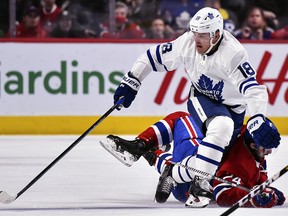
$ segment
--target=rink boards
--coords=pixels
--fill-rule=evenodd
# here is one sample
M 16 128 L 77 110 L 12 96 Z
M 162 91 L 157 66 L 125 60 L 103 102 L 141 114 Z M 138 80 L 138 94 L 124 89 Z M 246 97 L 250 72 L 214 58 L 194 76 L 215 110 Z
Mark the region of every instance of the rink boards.
M 2 41 L 0 43 L 1 78 L 0 119 L 0 134 L 78 134 L 83 132 L 113 105 L 113 95 L 122 77 L 131 67 L 136 58 L 150 47 L 157 44 L 157 42 L 145 41 L 117 41 L 81 40 L 61 41 L 49 40 L 35 42 L 25 41 Z M 137 96 L 131 107 L 114 112 L 92 131 L 96 134 L 116 133 L 121 134 L 134 134 L 138 133 L 164 116 L 178 110 L 187 111 L 186 104 L 190 85 L 183 67 L 175 71 L 164 73 L 151 73 L 143 83 Z M 269 103 L 266 115 L 273 120 L 279 129 L 281 134 L 288 134 L 287 122 L 288 118 L 288 58 L 287 54 L 288 44 L 282 41 L 260 43 L 243 43 L 249 54 L 250 62 L 258 73 L 258 82 L 267 86 L 269 95 Z

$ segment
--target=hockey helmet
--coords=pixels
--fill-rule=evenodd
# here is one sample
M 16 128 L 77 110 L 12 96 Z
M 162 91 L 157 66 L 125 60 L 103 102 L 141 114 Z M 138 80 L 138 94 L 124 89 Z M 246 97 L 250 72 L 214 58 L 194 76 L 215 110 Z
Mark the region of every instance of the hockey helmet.
M 192 18 L 190 21 L 190 29 L 192 32 L 205 33 L 210 33 L 210 38 L 214 37 L 216 30 L 219 30 L 220 34 L 220 37 L 223 33 L 223 18 L 220 12 L 216 9 L 208 7 L 203 7 L 205 8 L 200 9 Z

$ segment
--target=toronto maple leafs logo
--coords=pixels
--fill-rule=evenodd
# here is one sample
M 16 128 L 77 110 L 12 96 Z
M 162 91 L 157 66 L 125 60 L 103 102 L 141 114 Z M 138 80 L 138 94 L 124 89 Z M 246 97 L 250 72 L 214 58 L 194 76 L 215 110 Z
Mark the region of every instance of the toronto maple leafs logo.
M 201 75 L 198 81 L 197 86 L 199 91 L 203 94 L 209 97 L 214 100 L 219 101 L 217 102 L 222 103 L 224 100 L 222 95 L 224 84 L 223 80 L 215 84 L 215 86 L 213 86 L 213 80 L 212 80 L 208 77 L 204 75 Z
M 213 13 L 208 13 L 208 16 L 206 16 L 212 20 L 214 17 Z

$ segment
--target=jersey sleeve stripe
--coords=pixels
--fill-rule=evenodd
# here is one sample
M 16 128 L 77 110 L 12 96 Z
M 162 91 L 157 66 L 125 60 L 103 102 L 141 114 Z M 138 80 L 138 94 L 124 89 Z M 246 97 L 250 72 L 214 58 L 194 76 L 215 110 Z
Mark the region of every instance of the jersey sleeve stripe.
M 224 192 L 232 188 L 231 187 L 231 186 L 227 184 L 221 184 L 217 185 L 217 186 L 213 188 L 215 199 L 217 200 L 220 195 Z
M 155 65 L 155 63 L 152 57 L 150 50 L 148 49 L 146 53 L 147 53 L 148 58 L 153 70 L 153 71 L 157 71 L 157 69 Z
M 239 92 L 243 94 L 244 94 L 245 91 L 243 90 L 247 88 L 244 87 L 249 83 L 255 83 L 253 82 L 257 83 L 255 77 L 250 77 L 249 79 L 245 80 L 240 84 L 239 88 Z
M 158 62 L 162 65 L 163 65 L 164 69 L 167 71 L 168 71 L 167 67 L 163 64 L 162 59 L 160 53 L 160 46 L 159 44 L 156 48 L 156 57 Z
M 258 86 L 258 83 L 252 83 L 248 85 L 244 88 L 244 92 L 242 93 L 245 93 L 247 89 L 248 89 L 253 86 Z
M 160 45 L 158 45 L 156 49 L 156 56 L 159 63 L 162 64 L 162 61 L 160 53 Z

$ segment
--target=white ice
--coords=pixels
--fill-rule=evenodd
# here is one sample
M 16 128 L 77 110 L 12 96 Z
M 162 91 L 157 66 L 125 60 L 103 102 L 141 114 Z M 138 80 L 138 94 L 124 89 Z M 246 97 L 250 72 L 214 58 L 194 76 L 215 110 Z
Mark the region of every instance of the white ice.
M 131 167 L 126 167 L 100 146 L 98 142 L 103 136 L 88 135 L 54 166 L 16 200 L 10 204 L 0 204 L 0 216 L 75 216 L 106 215 L 145 216 L 149 215 L 166 216 L 175 215 L 180 216 L 219 215 L 227 209 L 214 204 L 202 209 L 195 209 L 185 208 L 183 203 L 178 202 L 171 196 L 165 204 L 154 203 L 154 194 L 159 177 L 154 168 L 149 166 L 147 162 L 142 158 Z M 4 191 L 13 196 L 18 193 L 33 179 L 77 139 L 78 135 L 72 136 L 0 136 L 0 190 Z M 282 138 L 282 143 L 277 152 L 268 157 L 268 166 L 269 176 L 279 171 L 288 163 L 288 136 Z M 230 215 L 262 216 L 271 215 L 284 216 L 288 215 L 288 200 L 283 206 L 267 209 L 239 208 Z M 280 189 L 288 196 L 288 174 L 286 174 L 271 185 Z M 134 136 L 122 136 L 129 139 Z

